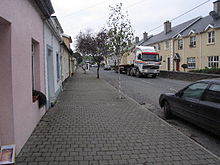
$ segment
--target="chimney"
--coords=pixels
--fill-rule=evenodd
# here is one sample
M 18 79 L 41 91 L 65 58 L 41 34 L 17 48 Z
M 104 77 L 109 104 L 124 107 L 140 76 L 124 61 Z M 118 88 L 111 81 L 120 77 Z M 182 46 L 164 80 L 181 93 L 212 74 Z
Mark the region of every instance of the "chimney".
M 135 43 L 137 44 L 139 41 L 139 37 L 135 37 Z
M 164 30 L 165 34 L 169 33 L 171 30 L 171 22 L 170 21 L 166 21 L 165 23 L 164 21 Z
M 213 9 L 219 16 L 220 14 L 220 0 L 216 0 L 218 1 L 213 2 Z
M 143 39 L 145 42 L 148 38 L 148 33 L 144 32 L 143 35 Z
M 218 1 L 213 2 L 213 12 L 212 10 L 209 14 L 213 19 L 214 20 L 218 20 L 216 19 L 220 18 L 220 0 L 216 0 Z

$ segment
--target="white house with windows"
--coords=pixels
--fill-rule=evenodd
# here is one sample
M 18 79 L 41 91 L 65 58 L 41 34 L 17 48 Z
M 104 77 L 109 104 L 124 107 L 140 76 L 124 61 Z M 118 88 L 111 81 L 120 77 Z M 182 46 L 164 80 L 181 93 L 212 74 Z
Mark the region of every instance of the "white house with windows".
M 48 102 L 47 107 L 48 108 L 52 106 L 55 102 L 58 95 L 62 89 L 61 70 L 61 46 L 60 48 L 61 39 L 63 31 L 61 26 L 56 16 L 52 16 L 52 17 L 44 22 L 44 31 L 45 57 L 45 90 Z

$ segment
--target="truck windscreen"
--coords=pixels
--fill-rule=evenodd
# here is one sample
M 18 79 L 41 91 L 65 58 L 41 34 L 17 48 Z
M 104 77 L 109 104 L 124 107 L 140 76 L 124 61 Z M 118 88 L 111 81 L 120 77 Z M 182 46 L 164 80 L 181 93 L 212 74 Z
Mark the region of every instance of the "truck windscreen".
M 142 53 L 142 60 L 145 61 L 152 61 L 159 62 L 159 54 L 148 54 L 144 53 L 143 55 Z

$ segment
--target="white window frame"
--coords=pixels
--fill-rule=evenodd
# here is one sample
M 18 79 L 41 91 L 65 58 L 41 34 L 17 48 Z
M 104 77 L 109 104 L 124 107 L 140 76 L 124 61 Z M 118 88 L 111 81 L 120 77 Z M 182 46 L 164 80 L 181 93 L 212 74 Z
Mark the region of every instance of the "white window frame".
M 218 67 L 219 65 L 219 56 L 209 56 L 208 59 L 208 66 L 209 68 Z
M 179 39 L 178 42 L 178 50 L 182 50 L 183 48 L 183 39 Z
M 190 45 L 188 46 L 192 47 L 196 47 L 196 36 L 190 36 Z
M 196 58 L 194 57 L 188 57 L 187 60 L 187 65 L 189 69 L 193 69 L 196 68 Z
M 208 44 L 212 44 L 215 43 L 215 31 L 212 31 L 208 32 Z
M 164 41 L 164 50 L 169 50 L 170 45 L 169 40 L 165 40 L 167 41 Z

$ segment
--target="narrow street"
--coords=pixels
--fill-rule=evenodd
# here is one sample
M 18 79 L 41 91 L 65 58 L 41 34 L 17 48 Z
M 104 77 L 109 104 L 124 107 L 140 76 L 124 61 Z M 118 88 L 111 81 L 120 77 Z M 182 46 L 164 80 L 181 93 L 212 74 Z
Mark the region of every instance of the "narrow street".
M 158 100 L 161 93 L 172 93 L 181 89 L 192 82 L 169 79 L 165 79 L 158 76 L 156 79 L 150 78 L 139 78 L 128 76 L 124 74 L 121 74 L 121 85 L 123 93 L 127 95 L 133 99 L 141 105 L 145 107 L 154 113 L 158 116 L 163 119 L 186 135 L 200 144 L 220 157 L 220 138 L 208 132 L 203 130 L 192 124 L 181 119 L 176 117 L 173 119 L 165 120 L 163 113 L 159 106 Z M 101 69 L 101 78 L 103 78 L 110 84 L 116 88 L 118 88 L 118 75 L 113 71 L 105 71 Z M 93 68 L 94 73 L 97 70 Z
M 64 90 L 59 97 L 57 104 L 45 114 L 18 156 L 16 164 L 21 165 L 79 165 L 159 165 L 175 165 L 180 164 L 191 165 L 195 164 L 204 165 L 220 165 L 220 158 L 207 150 L 187 137 L 152 113 L 128 97 L 122 99 L 118 99 L 118 92 L 102 79 L 97 79 L 94 73 L 90 72 L 84 74 L 80 71 L 66 82 Z

